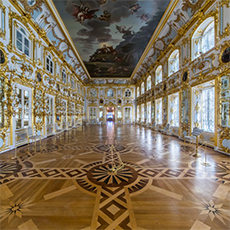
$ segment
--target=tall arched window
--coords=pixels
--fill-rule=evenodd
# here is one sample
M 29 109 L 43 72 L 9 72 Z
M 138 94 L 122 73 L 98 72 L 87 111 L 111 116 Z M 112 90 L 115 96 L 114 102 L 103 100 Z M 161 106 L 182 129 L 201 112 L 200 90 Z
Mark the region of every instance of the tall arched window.
M 162 65 L 159 65 L 156 70 L 155 75 L 155 83 L 156 85 L 160 83 L 161 81 L 162 83 Z
M 151 89 L 151 75 L 149 75 L 149 77 L 147 79 L 147 90 Z
M 137 97 L 141 96 L 140 95 L 140 89 L 141 88 L 137 87 Z
M 144 94 L 145 92 L 144 82 L 142 82 L 141 87 L 141 94 Z
M 23 53 L 28 56 L 30 56 L 30 41 L 28 37 L 29 37 L 28 35 L 23 28 L 19 27 L 18 29 L 17 27 L 16 34 L 16 48 Z
M 52 57 L 49 53 L 48 56 L 46 58 L 46 70 L 52 74 L 53 72 L 53 64 Z
M 196 29 L 196 30 L 192 38 L 192 60 L 200 56 L 201 54 L 206 52 L 215 46 L 215 36 L 214 23 L 214 19 L 215 18 L 211 17 L 207 19 Z
M 173 51 L 169 58 L 168 63 L 168 76 L 169 76 L 178 71 L 179 69 L 179 51 L 178 49 L 174 51 Z

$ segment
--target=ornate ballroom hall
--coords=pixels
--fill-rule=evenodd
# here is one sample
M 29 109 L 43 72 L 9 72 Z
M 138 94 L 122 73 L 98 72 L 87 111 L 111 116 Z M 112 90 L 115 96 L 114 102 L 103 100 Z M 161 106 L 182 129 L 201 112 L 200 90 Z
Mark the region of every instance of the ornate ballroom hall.
M 0 0 L 0 195 L 0 229 L 5 230 L 119 230 L 123 229 L 144 230 L 228 230 L 230 226 L 230 11 L 230 0 L 21 0 Z

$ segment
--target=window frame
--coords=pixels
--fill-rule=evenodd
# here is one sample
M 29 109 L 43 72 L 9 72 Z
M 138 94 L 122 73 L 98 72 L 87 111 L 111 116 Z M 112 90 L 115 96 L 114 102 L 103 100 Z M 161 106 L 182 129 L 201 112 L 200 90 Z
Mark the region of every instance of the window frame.
M 162 82 L 163 78 L 162 67 L 162 65 L 159 65 L 156 70 L 155 73 L 155 84 L 157 85 Z M 160 75 L 160 79 L 157 77 Z M 159 72 L 160 74 L 158 74 Z
M 53 56 L 49 53 L 47 53 L 45 60 L 46 71 L 47 71 L 52 74 L 54 73 L 54 67 Z
M 124 94 L 125 98 L 130 98 L 132 95 L 132 93 L 130 89 L 126 89 L 125 92 L 125 96 Z M 126 94 L 129 93 L 129 95 Z
M 140 87 L 138 85 L 137 90 L 137 97 L 141 96 L 140 95 Z
M 89 107 L 89 120 L 92 120 L 97 119 L 97 107 Z
M 145 85 L 143 81 L 141 84 L 141 94 L 142 96 L 145 92 Z
M 215 47 L 215 42 L 216 44 L 215 37 L 215 21 L 214 17 L 209 17 L 203 21 L 194 32 L 193 35 L 191 39 L 191 59 L 192 61 L 201 56 L 201 54 L 208 52 L 210 50 Z M 204 51 L 202 48 L 203 41 L 204 35 L 207 29 L 212 23 L 213 25 L 213 46 L 209 48 L 209 49 L 204 52 Z M 200 44 L 197 52 L 200 52 L 196 54 L 195 51 L 195 47 L 196 47 L 195 43 L 197 42 L 197 44 L 199 40 Z
M 21 90 L 21 115 L 21 127 L 19 128 L 17 128 L 17 121 L 19 118 L 19 114 L 18 114 L 14 117 L 15 123 L 15 130 L 19 130 L 30 127 L 32 123 L 32 89 L 23 85 L 17 84 L 16 85 L 17 97 L 18 95 L 18 90 Z M 24 92 L 27 91 L 28 93 L 28 125 L 25 126 L 25 117 L 24 119 L 25 111 L 25 103 Z M 19 110 L 19 105 L 18 108 Z
M 67 84 L 67 73 L 65 69 L 66 68 L 63 68 L 61 73 L 62 83 Z
M 14 45 L 17 51 L 21 53 L 21 54 L 25 54 L 28 58 L 31 58 L 32 54 L 32 42 L 30 38 L 30 34 L 26 28 L 19 23 L 17 24 L 19 25 L 15 26 L 15 34 Z M 18 34 L 22 35 L 21 36 L 21 42 L 18 38 Z M 29 46 L 25 45 L 25 41 L 28 41 L 28 45 Z M 26 46 L 26 50 L 28 50 L 28 55 L 25 51 L 25 48 Z M 20 42 L 21 46 L 21 50 L 18 45 Z M 16 22 L 18 22 L 17 20 Z
M 169 58 L 168 59 L 168 75 L 169 77 L 175 73 L 179 71 L 180 67 L 180 60 L 179 60 L 180 58 L 179 49 L 175 49 L 171 54 Z M 171 66 L 172 66 L 176 67 L 172 70 Z
M 147 79 L 147 91 L 151 89 L 152 85 L 151 82 L 152 84 L 151 79 L 151 75 L 149 75 Z
M 132 118 L 132 107 L 124 107 L 124 119 L 127 120 L 131 120 Z M 127 117 L 126 116 L 126 110 L 129 110 L 129 115 L 131 116 Z

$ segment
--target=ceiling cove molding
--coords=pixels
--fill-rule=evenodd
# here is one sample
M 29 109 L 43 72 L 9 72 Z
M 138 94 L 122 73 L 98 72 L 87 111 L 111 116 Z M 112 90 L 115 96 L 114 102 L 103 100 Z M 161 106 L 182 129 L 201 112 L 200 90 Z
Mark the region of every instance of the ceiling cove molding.
M 139 69 L 139 68 L 147 55 L 151 47 L 155 41 L 162 30 L 166 24 L 169 18 L 174 10 L 176 6 L 180 0 L 171 0 L 160 21 L 151 38 L 142 55 L 133 72 L 131 76 L 131 78 L 132 80 L 134 76 Z
M 66 28 L 64 23 L 57 10 L 56 9 L 52 0 L 46 0 L 46 3 L 50 11 L 54 17 L 63 33 L 70 44 L 72 49 L 73 49 L 74 53 L 76 56 L 78 60 L 89 79 L 91 79 L 91 78 L 90 74 L 89 74 L 87 69 L 80 56 L 76 48 L 68 31 Z

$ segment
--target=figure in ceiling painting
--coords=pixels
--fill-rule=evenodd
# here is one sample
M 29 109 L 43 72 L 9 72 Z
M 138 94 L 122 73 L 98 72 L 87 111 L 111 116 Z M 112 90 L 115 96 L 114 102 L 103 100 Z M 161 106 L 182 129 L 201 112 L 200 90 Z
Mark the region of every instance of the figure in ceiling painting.
M 76 20 L 82 24 L 86 19 L 90 19 L 98 17 L 95 14 L 99 9 L 94 10 L 90 10 L 89 7 L 83 5 L 85 4 L 81 3 L 81 5 L 73 4 L 73 11 L 72 15 L 76 18 Z
M 141 19 L 141 22 L 143 22 L 147 23 L 148 19 L 149 19 L 148 14 L 143 14 L 140 16 L 138 16 L 136 17 Z
M 121 26 L 116 25 L 116 27 L 117 31 L 114 33 L 118 33 L 118 32 L 125 35 L 122 36 L 127 36 L 131 35 L 131 36 L 135 35 L 135 32 L 130 30 L 133 26 L 130 27 L 126 29 L 126 26 L 123 25 Z
M 110 14 L 108 11 L 104 11 L 102 16 L 101 14 L 100 17 L 97 19 L 104 21 L 102 20 L 109 22 L 110 20 L 111 15 Z
M 139 11 L 137 10 L 141 8 L 141 6 L 137 3 L 133 5 L 132 5 L 129 10 L 130 12 L 131 10 L 132 15 L 133 13 Z

